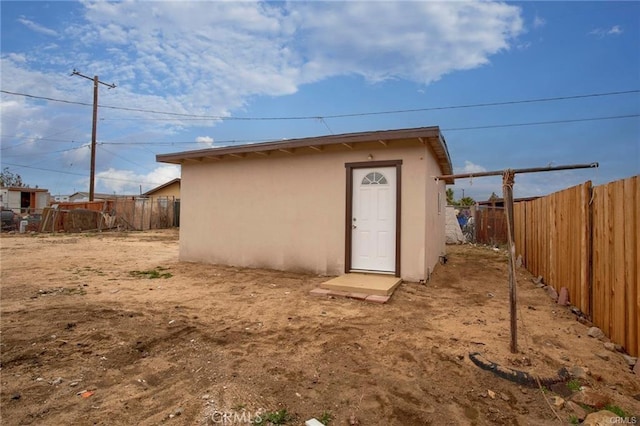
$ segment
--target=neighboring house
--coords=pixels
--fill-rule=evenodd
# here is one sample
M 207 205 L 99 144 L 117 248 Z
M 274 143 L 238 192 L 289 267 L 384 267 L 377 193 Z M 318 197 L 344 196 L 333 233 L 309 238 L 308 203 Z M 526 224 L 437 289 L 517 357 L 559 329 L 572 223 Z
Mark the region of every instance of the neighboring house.
M 123 195 L 117 195 L 114 193 L 110 194 L 102 193 L 94 193 L 94 201 L 99 201 L 112 200 L 122 198 L 134 198 L 137 196 Z M 89 196 L 89 192 L 76 192 L 69 196 L 67 202 L 79 203 L 84 202 L 88 202 L 90 197 Z
M 68 195 L 56 195 L 51 197 L 51 203 L 65 203 L 70 202 L 70 196 Z
M 47 189 L 23 187 L 0 187 L 0 202 L 3 208 L 12 210 L 18 214 L 40 214 L 43 208 L 48 206 L 50 195 Z
M 453 181 L 436 180 L 435 177 L 453 173 L 447 146 L 438 127 L 421 128 L 344 134 L 158 155 L 157 161 L 182 165 L 180 252 L 180 260 L 309 272 L 326 275 L 339 275 L 346 272 L 361 271 L 396 275 L 408 281 L 426 280 L 445 250 L 445 184 Z
M 159 208 L 173 208 L 171 223 L 173 227 L 180 227 L 180 188 L 181 178 L 176 178 L 168 182 L 142 194 L 142 197 L 149 198 L 152 202 L 156 202 Z
M 175 200 L 180 200 L 180 178 L 176 178 L 168 182 L 146 192 L 142 194 L 142 197 L 153 198 L 153 199 L 164 198 Z
M 486 201 L 482 201 L 475 203 L 479 206 L 484 207 L 491 207 L 504 208 L 504 198 L 496 198 L 494 199 L 490 199 Z M 530 197 L 523 197 L 513 199 L 514 203 L 528 201 L 532 201 L 536 199 L 540 198 L 540 196 L 532 196 Z

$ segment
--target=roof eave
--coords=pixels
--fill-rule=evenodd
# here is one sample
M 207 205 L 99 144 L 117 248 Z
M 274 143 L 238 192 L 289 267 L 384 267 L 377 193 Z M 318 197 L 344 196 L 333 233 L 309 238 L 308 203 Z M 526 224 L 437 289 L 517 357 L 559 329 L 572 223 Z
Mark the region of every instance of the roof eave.
M 266 154 L 272 151 L 283 151 L 287 152 L 299 148 L 310 148 L 320 151 L 324 146 L 339 145 L 350 147 L 354 144 L 384 140 L 389 141 L 404 139 L 415 139 L 430 147 L 437 159 L 443 175 L 452 174 L 452 165 L 447 146 L 438 126 L 430 127 L 354 133 L 269 142 L 227 147 L 213 148 L 156 155 L 156 161 L 165 163 L 180 164 L 188 160 L 202 161 L 208 159 L 220 159 L 225 156 L 243 157 L 251 153 Z M 453 183 L 453 179 L 444 182 Z

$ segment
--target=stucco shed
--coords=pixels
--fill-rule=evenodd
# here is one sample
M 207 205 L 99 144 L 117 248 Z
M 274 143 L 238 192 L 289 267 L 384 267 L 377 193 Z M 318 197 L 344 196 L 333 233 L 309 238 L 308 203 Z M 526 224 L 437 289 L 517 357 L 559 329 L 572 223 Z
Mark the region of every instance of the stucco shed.
M 408 281 L 427 279 L 445 249 L 445 182 L 434 177 L 453 173 L 446 143 L 438 127 L 418 128 L 354 133 L 216 148 L 158 155 L 157 161 L 182 165 L 181 200 L 180 260 L 309 272 L 328 275 L 357 271 L 392 274 Z

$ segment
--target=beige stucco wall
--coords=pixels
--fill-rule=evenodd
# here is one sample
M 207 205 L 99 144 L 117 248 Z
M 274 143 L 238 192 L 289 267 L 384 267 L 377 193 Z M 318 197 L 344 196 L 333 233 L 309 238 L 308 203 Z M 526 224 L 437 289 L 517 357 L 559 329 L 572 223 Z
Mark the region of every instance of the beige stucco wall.
M 366 162 L 369 154 L 373 154 L 373 161 L 402 159 L 402 189 L 401 277 L 412 282 L 424 279 L 428 267 L 431 271 L 444 247 L 444 208 L 438 216 L 436 187 L 443 191 L 444 185 L 436 185 L 430 177 L 441 173 L 425 147 L 406 147 L 394 149 L 340 151 L 291 155 L 287 154 L 203 162 L 188 162 L 182 165 L 180 249 L 180 260 L 310 272 L 334 276 L 344 273 L 345 255 L 345 213 L 346 207 L 345 162 Z
M 437 163 L 433 157 L 429 156 L 426 159 L 428 172 L 426 181 L 425 194 L 425 266 L 426 266 L 424 274 L 427 280 L 439 261 L 441 255 L 446 254 L 446 205 L 445 182 L 434 178 L 439 174 Z

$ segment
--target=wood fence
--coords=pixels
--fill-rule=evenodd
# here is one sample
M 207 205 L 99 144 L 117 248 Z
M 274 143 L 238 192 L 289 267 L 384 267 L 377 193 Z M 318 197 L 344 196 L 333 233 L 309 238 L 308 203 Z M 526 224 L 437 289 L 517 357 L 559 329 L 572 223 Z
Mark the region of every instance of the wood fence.
M 100 231 L 108 229 L 143 230 L 168 228 L 178 225 L 179 215 L 179 205 L 173 197 L 141 198 L 122 197 L 103 201 L 68 203 L 58 203 L 56 208 L 44 208 L 39 230 L 43 232 L 65 232 Z
M 634 356 L 638 356 L 640 352 L 639 320 L 640 312 L 640 241 L 638 233 L 640 232 L 640 177 L 636 176 L 631 178 L 614 182 L 594 188 L 593 217 L 593 293 L 592 316 L 594 324 L 601 328 L 614 342 L 621 344 Z
M 640 352 L 640 277 L 640 240 L 638 236 L 640 229 L 640 188 L 639 175 L 630 178 L 595 187 L 589 182 L 535 200 L 516 203 L 514 209 L 516 253 L 522 256 L 524 264 L 534 275 L 542 276 L 547 284 L 559 291 L 561 287 L 568 287 L 571 303 L 582 311 L 616 343 L 621 344 L 631 354 L 637 357 Z
M 503 206 L 488 205 L 490 206 L 482 206 L 476 209 L 475 214 L 475 242 L 482 244 L 496 245 L 506 244 L 508 240 L 507 233 L 507 228 L 505 212 Z

